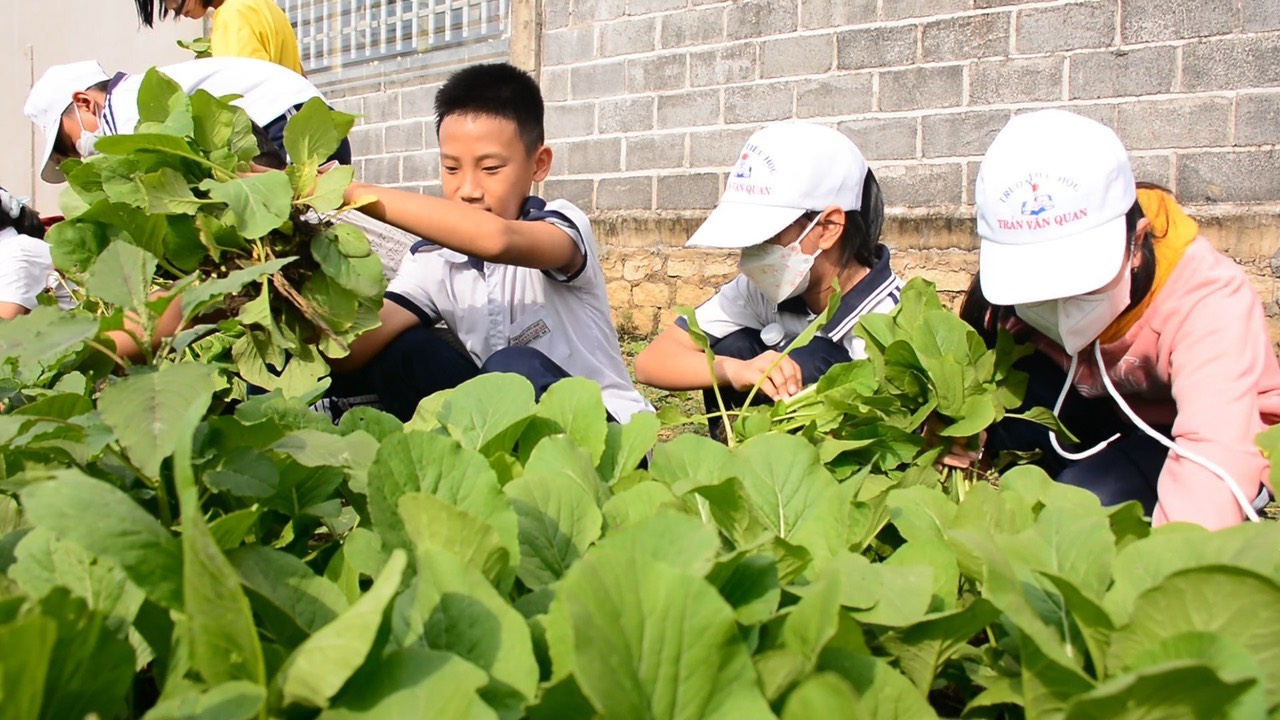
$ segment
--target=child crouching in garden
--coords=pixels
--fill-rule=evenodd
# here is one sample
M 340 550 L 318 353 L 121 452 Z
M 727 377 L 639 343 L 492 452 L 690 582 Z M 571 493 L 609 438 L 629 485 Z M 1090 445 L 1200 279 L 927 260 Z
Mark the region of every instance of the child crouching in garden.
M 863 341 L 852 333 L 857 320 L 866 313 L 888 311 L 897 305 L 902 284 L 890 268 L 888 248 L 880 242 L 884 203 L 876 179 L 855 144 L 833 128 L 792 121 L 769 126 L 753 134 L 741 152 L 717 207 L 687 243 L 687 247 L 741 250 L 739 275 L 695 311 L 698 325 L 708 337 L 716 356 L 713 381 L 704 355 L 691 338 L 684 318 L 658 335 L 635 360 L 636 380 L 666 390 L 703 389 L 708 412 L 716 410 L 713 382 L 721 387 L 726 406 L 741 408 L 751 388 L 760 383 L 760 401 L 788 399 L 816 381 L 833 365 L 865 356 Z M 817 336 L 779 361 L 780 352 L 823 311 L 837 281 L 842 294 L 839 307 Z M 714 435 L 719 433 L 719 418 L 710 419 Z
M 370 400 L 404 420 L 412 416 L 420 399 L 484 372 L 513 372 L 528 378 L 538 394 L 560 379 L 574 375 L 598 382 L 609 417 L 622 422 L 650 406 L 631 384 L 612 322 L 590 223 L 582 211 L 564 199 L 548 202 L 528 195 L 532 184 L 547 177 L 553 153 L 544 142 L 543 103 L 538 85 L 527 74 L 508 64 L 471 66 L 452 75 L 435 98 L 443 199 L 371 185 L 351 185 L 347 201 L 369 196 L 375 199 L 360 211 L 423 238 L 407 255 L 386 293 L 380 326 L 355 340 L 347 357 L 331 361 L 336 372 L 327 403 L 331 415 Z M 461 343 L 461 351 L 432 330 L 441 320 Z
M 17 196 L 0 187 L 0 320 L 11 320 L 31 312 L 37 305 L 41 294 L 50 294 L 64 310 L 74 306 L 74 300 L 66 284 L 54 268 L 49 245 L 44 240 L 45 228 L 36 212 Z
M 1137 190 L 1125 149 L 1111 129 L 1078 115 L 1054 110 L 1018 115 L 999 133 L 982 162 L 976 185 L 977 226 L 981 240 L 979 276 L 961 314 L 990 338 L 1001 325 L 1034 343 L 1038 351 L 1019 364 L 1031 376 L 1025 406 L 1050 406 L 1081 441 L 1077 448 L 1039 426 L 1010 418 L 993 427 L 986 441 L 987 451 L 1040 451 L 1039 464 L 1060 482 L 1092 490 L 1106 506 L 1137 500 L 1156 523 L 1190 521 L 1213 529 L 1252 519 L 1268 502 L 1269 463 L 1255 444 L 1256 435 L 1280 420 L 1280 369 L 1270 339 L 1260 299 L 1240 266 L 1213 247 L 1168 191 L 1149 185 Z

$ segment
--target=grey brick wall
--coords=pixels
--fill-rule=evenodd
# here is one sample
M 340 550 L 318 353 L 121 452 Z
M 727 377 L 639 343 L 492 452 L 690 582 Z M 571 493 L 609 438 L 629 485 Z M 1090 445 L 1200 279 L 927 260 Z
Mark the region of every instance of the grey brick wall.
M 1280 204 L 1280 61 L 1280 0 L 541 0 L 540 79 L 547 102 L 547 131 L 556 158 L 546 193 L 561 190 L 591 211 L 701 211 L 713 205 L 739 146 L 753 130 L 768 122 L 797 118 L 833 125 L 857 141 L 882 178 L 886 200 L 894 208 L 963 212 L 971 197 L 977 162 L 995 133 L 1012 114 L 1036 108 L 1065 107 L 1107 123 L 1121 133 L 1140 176 L 1173 186 L 1186 203 L 1203 204 Z M 433 95 L 447 70 L 415 71 L 325 90 L 337 107 L 362 115 L 352 136 L 360 179 L 438 193 L 438 156 L 432 116 Z
M 1280 193 L 1280 0 L 644 0 L 545 0 L 540 77 L 548 99 L 548 128 L 557 157 L 547 191 L 565 190 L 592 211 L 701 211 L 713 205 L 740 143 L 753 129 L 773 120 L 801 118 L 836 126 L 858 142 L 879 173 L 887 202 L 895 208 L 931 208 L 954 215 L 970 202 L 977 163 L 993 135 L 1012 114 L 1036 108 L 1063 106 L 1115 127 L 1129 148 L 1139 176 L 1171 185 L 1188 204 L 1275 204 Z M 416 136 L 404 114 L 367 145 L 388 152 Z M 430 152 L 431 132 L 426 132 L 423 152 Z
M 451 48 L 426 55 L 405 55 L 381 63 L 377 62 L 336 69 L 311 78 L 320 88 L 332 107 L 358 116 L 350 136 L 356 173 L 356 179 L 438 195 L 440 191 L 438 147 L 434 124 L 434 103 L 436 91 L 450 72 L 473 63 L 508 60 L 515 44 L 502 38 Z M 562 121 L 552 128 L 552 139 L 586 137 L 596 132 L 596 102 L 572 104 L 560 111 Z M 568 98 L 567 76 L 562 92 L 556 96 L 554 72 L 542 81 L 547 98 Z M 532 0 L 513 0 L 518 3 L 526 3 Z
M 997 131 L 1016 113 L 1047 107 L 1064 107 L 1114 127 L 1128 145 L 1137 177 L 1171 186 L 1195 211 L 1211 240 L 1245 265 L 1268 309 L 1273 340 L 1280 338 L 1280 274 L 1274 270 L 1280 234 L 1280 0 L 511 0 L 524 16 L 538 14 L 542 23 L 517 23 L 509 48 L 464 48 L 438 67 L 429 57 L 407 71 L 391 65 L 331 73 L 320 82 L 334 106 L 361 116 L 352 135 L 359 179 L 439 194 L 439 159 L 432 113 L 433 96 L 448 71 L 468 62 L 508 59 L 535 67 L 547 106 L 547 132 L 556 157 L 543 196 L 566 198 L 593 214 L 615 320 L 624 331 L 647 335 L 672 322 L 671 303 L 698 304 L 736 270 L 734 255 L 679 249 L 723 189 L 726 174 L 747 137 L 766 122 L 795 118 L 833 125 L 859 143 L 879 177 L 892 215 L 886 231 L 899 273 L 926 275 L 953 301 L 965 289 L 975 265 L 971 200 L 978 162 Z

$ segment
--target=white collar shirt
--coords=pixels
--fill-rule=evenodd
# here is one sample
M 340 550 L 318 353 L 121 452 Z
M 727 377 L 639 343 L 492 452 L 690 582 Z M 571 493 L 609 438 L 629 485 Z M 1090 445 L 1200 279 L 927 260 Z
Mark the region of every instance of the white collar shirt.
M 60 308 L 69 309 L 75 306 L 75 301 L 68 288 L 54 268 L 48 243 L 41 239 L 22 234 L 12 227 L 0 230 L 0 302 L 13 303 L 30 310 L 37 306 L 39 294 L 49 291 L 58 301 Z
M 231 104 L 242 108 L 253 122 L 263 126 L 280 117 L 295 106 L 322 95 L 315 86 L 296 72 L 265 60 L 236 57 L 215 57 L 198 59 L 157 68 L 169 77 L 189 95 L 202 89 L 217 97 L 237 95 Z M 138 95 L 144 73 L 118 74 L 112 79 L 103 114 L 103 131 L 108 135 L 132 134 L 139 120 Z

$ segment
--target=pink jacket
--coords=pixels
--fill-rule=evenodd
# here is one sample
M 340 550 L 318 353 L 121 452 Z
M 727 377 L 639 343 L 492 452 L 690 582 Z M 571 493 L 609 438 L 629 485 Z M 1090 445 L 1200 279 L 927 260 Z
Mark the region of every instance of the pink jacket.
M 1269 463 L 1254 443 L 1256 435 L 1280 420 L 1280 365 L 1273 350 L 1261 301 L 1242 269 L 1201 236 L 1190 245 L 1159 294 L 1122 340 L 1101 347 L 1109 378 L 1134 411 L 1150 424 L 1171 424 L 1174 442 L 1219 465 L 1234 478 L 1250 501 L 1260 492 L 1260 482 L 1269 485 Z M 1152 523 L 1189 521 L 1214 530 L 1241 522 L 1244 514 L 1223 481 L 1200 465 L 1170 452 L 1158 481 L 1158 501 Z M 1107 396 L 1091 352 L 1082 352 L 1076 386 L 1087 397 Z

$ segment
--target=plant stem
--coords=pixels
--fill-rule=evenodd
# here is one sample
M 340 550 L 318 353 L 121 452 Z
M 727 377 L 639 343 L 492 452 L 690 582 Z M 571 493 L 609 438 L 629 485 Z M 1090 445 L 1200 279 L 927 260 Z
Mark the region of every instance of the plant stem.
M 159 507 L 160 518 L 165 527 L 172 527 L 173 522 L 166 482 L 161 476 L 153 487 L 157 496 L 157 503 Z
M 152 478 L 139 468 L 118 448 L 112 445 L 107 445 L 107 449 L 127 468 L 132 472 L 146 485 L 156 493 L 159 514 L 162 522 L 167 528 L 173 523 L 167 488 L 163 478 Z
M 719 413 L 722 419 L 726 445 L 731 448 L 735 446 L 735 442 L 732 425 L 728 416 L 729 414 L 724 402 L 720 387 L 715 374 L 714 364 L 715 356 L 713 351 L 708 347 L 705 353 L 708 360 L 708 365 L 711 377 L 711 381 L 713 392 L 717 402 Z
M 101 352 L 109 357 L 121 367 L 126 368 L 132 366 L 129 362 L 108 348 L 94 340 L 88 340 L 86 345 Z

